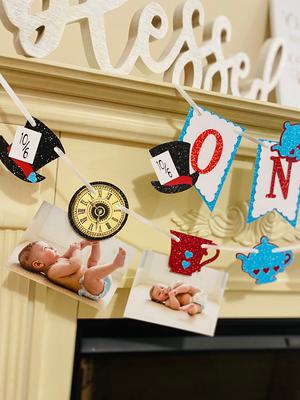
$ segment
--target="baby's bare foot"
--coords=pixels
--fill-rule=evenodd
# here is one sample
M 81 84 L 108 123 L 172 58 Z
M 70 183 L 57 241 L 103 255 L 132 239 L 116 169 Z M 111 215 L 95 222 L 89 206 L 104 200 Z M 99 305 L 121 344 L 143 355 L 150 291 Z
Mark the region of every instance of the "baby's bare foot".
M 119 268 L 123 267 L 125 260 L 126 255 L 126 251 L 124 249 L 120 248 L 119 247 L 119 251 L 113 262 L 113 263 L 116 268 Z
M 185 311 L 190 315 L 194 315 L 200 313 L 201 313 L 201 306 L 199 304 L 191 303 L 186 309 Z

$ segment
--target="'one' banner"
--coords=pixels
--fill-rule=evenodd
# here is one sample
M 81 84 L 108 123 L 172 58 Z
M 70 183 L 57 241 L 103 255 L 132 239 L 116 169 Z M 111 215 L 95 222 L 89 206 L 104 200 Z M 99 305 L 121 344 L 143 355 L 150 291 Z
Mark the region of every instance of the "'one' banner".
M 190 153 L 190 173 L 198 173 L 199 175 L 195 183 L 195 187 L 211 211 L 213 210 L 223 186 L 240 143 L 242 137 L 240 133 L 242 133 L 244 129 L 227 120 L 199 107 L 201 111 L 201 116 L 192 108 L 190 109 L 182 132 L 179 141 L 187 142 L 191 144 Z
M 300 199 L 300 162 L 295 158 L 282 157 L 279 152 L 275 150 L 279 147 L 277 142 L 265 140 L 261 140 L 261 142 L 267 144 L 267 147 L 258 145 L 251 196 L 249 205 L 248 222 L 251 222 L 261 217 L 270 211 L 275 210 L 287 221 L 294 227 L 296 226 Z

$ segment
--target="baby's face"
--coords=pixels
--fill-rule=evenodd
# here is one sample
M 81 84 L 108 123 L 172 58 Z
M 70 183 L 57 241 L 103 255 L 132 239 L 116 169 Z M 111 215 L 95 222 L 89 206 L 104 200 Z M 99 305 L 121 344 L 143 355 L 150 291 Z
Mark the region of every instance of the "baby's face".
M 56 249 L 50 246 L 45 242 L 39 241 L 33 245 L 30 256 L 32 262 L 37 261 L 40 263 L 44 264 L 44 266 L 49 266 L 55 263 L 57 260 L 59 256 Z
M 167 287 L 163 285 L 157 285 L 159 284 L 155 285 L 154 285 L 153 289 L 152 294 L 153 299 L 157 301 L 162 302 L 166 301 L 169 297 L 170 287 Z

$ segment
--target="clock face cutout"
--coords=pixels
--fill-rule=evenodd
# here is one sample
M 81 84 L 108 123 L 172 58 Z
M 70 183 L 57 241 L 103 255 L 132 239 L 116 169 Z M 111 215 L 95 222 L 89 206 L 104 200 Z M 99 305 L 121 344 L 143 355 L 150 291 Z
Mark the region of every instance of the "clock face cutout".
M 94 195 L 84 186 L 77 190 L 74 194 L 69 204 L 68 215 L 71 224 L 74 230 L 81 236 L 90 240 L 103 240 L 111 237 L 118 233 L 123 227 L 127 221 L 128 215 L 117 207 L 118 204 L 127 208 L 129 207 L 127 199 L 124 193 L 117 187 L 110 183 L 98 181 L 100 182 L 92 182 L 91 184 L 97 193 Z

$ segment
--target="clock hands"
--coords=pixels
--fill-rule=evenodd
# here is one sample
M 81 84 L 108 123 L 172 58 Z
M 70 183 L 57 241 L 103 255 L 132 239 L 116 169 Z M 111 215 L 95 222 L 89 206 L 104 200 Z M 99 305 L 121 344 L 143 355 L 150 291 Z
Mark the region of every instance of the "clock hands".
M 99 213 L 97 212 L 100 207 L 96 207 L 97 218 L 96 223 L 96 229 L 98 232 L 98 228 L 100 221 L 100 219 L 101 215 L 99 211 Z

